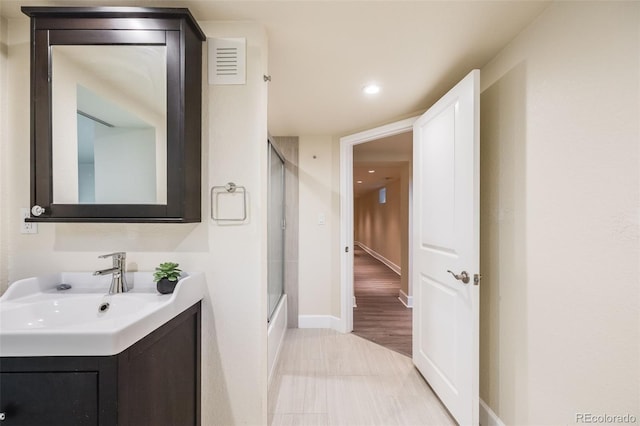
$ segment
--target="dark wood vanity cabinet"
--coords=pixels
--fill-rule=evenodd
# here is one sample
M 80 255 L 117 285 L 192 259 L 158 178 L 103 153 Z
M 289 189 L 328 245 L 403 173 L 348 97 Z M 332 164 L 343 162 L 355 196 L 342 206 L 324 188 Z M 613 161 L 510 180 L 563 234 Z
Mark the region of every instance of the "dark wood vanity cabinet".
M 201 222 L 201 114 L 202 92 L 202 44 L 206 37 L 187 8 L 101 7 L 23 7 L 22 11 L 31 18 L 31 195 L 32 215 L 27 221 L 52 222 Z M 150 55 L 153 46 L 160 53 Z M 117 132 L 122 133 L 114 144 Z
M 8 357 L 0 359 L 0 412 L 6 416 L 1 425 L 40 426 L 89 426 L 177 426 L 200 425 L 200 337 L 201 311 L 198 303 L 119 354 L 111 356 L 49 357 Z
M 59 425 L 66 424 L 80 426 L 99 424 L 97 384 L 99 375 L 98 371 L 70 371 L 54 372 L 6 372 L 0 373 L 0 402 L 5 418 L 2 425 Z M 50 423 L 56 419 L 56 423 Z

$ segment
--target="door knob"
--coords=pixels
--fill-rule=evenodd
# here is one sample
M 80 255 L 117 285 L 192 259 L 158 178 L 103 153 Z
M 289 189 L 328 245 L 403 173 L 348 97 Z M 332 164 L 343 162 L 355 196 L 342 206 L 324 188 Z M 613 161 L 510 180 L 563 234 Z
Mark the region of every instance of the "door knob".
M 47 211 L 46 210 L 46 209 L 38 205 L 34 205 L 31 209 L 31 211 L 32 215 L 36 216 L 40 216 Z
M 448 273 L 452 274 L 455 279 L 458 280 L 462 281 L 464 284 L 468 284 L 470 280 L 470 276 L 469 275 L 466 271 L 463 271 L 459 274 L 460 275 L 456 274 L 450 270 L 447 270 Z

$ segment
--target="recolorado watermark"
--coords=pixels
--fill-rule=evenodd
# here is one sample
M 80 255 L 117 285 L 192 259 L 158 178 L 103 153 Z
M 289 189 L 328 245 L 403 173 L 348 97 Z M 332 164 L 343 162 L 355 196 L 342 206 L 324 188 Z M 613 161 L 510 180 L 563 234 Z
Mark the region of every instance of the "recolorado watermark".
M 596 414 L 585 412 L 583 413 L 576 413 L 575 420 L 576 423 L 591 424 L 635 424 L 638 420 L 636 416 L 628 413 L 626 414 Z

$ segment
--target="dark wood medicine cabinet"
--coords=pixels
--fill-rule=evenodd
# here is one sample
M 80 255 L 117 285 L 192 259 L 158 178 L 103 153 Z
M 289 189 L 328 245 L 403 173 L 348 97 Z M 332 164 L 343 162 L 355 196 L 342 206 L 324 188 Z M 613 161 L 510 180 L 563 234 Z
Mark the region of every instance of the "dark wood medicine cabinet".
M 36 222 L 122 222 L 181 223 L 201 221 L 201 107 L 202 43 L 206 37 L 187 8 L 101 7 L 22 7 L 22 11 L 31 18 L 31 217 L 25 220 Z

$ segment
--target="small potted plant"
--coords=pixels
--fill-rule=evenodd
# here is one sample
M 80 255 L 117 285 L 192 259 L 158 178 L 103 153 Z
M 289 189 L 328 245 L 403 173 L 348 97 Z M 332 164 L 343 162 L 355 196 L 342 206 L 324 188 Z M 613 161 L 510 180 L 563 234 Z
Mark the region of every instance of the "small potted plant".
M 182 271 L 178 268 L 179 264 L 171 262 L 164 262 L 155 268 L 154 277 L 154 281 L 157 282 L 157 289 L 160 294 L 168 294 L 173 292 L 180 276 Z

